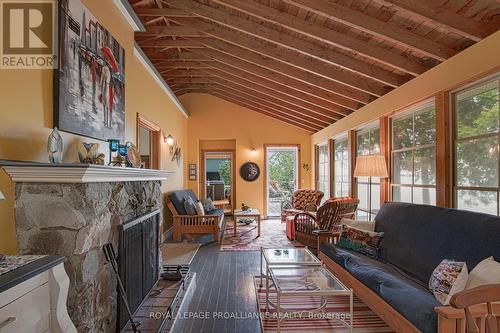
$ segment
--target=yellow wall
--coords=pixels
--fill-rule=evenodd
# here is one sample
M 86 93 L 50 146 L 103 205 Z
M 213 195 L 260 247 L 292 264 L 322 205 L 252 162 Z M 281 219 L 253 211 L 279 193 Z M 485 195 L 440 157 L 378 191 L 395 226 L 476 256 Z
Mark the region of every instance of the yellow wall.
M 432 96 L 439 92 L 454 89 L 459 85 L 491 71 L 500 66 L 500 31 L 497 32 L 421 75 L 353 113 L 339 121 L 312 135 L 312 145 L 320 143 L 350 129 L 355 129 L 390 112 L 396 111 Z
M 311 153 L 310 134 L 307 132 L 240 106 L 207 94 L 188 94 L 180 97 L 182 103 L 190 114 L 188 129 L 188 155 L 186 163 L 195 163 L 199 169 L 200 141 L 205 145 L 209 143 L 211 148 L 230 148 L 231 140 L 236 140 L 236 206 L 240 206 L 242 202 L 263 212 L 264 180 L 263 173 L 264 165 L 263 144 L 301 144 L 301 163 L 311 164 Z M 246 182 L 239 175 L 239 166 L 248 161 L 256 162 L 261 167 L 261 176 L 256 182 Z M 310 172 L 301 168 L 301 188 L 310 188 Z M 199 182 L 188 181 L 186 176 L 186 184 L 198 194 Z M 251 147 L 256 147 L 257 155 L 251 155 Z M 225 140 L 220 146 L 213 140 Z
M 0 70 L 0 159 L 48 161 L 46 150 L 47 137 L 53 125 L 53 76 L 51 70 Z M 93 14 L 112 34 L 126 50 L 125 61 L 126 75 L 126 140 L 135 142 L 136 132 L 136 112 L 140 113 L 163 129 L 166 134 L 171 133 L 179 142 L 181 149 L 185 151 L 187 136 L 187 120 L 149 74 L 133 53 L 133 31 L 112 1 L 94 0 L 82 0 Z M 3 171 L 0 171 L 0 187 L 7 199 L 0 203 L 0 253 L 15 253 L 17 249 L 14 220 L 14 185 Z M 164 191 L 183 188 L 183 162 L 180 167 L 170 161 L 165 144 L 162 148 L 162 168 L 175 171 L 175 175 L 167 180 L 164 185 Z M 64 161 L 71 162 L 77 161 L 76 144 L 81 141 L 97 142 L 91 139 L 63 133 L 65 148 Z M 107 143 L 100 142 L 103 153 L 107 150 Z

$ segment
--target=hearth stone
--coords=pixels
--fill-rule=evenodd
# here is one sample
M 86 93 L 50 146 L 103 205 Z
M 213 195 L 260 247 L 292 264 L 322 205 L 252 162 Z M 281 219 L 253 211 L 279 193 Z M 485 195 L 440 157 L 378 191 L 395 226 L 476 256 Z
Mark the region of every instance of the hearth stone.
M 110 242 L 118 249 L 118 230 L 117 226 L 156 209 L 162 211 L 163 203 L 161 187 L 161 181 L 138 181 L 136 182 L 118 182 L 63 184 L 27 183 L 16 183 L 16 198 L 15 213 L 18 242 L 21 254 L 56 254 L 68 257 L 65 265 L 70 281 L 68 300 L 68 312 L 79 332 L 116 333 L 116 306 L 117 302 L 116 279 L 107 265 L 101 247 L 106 243 Z

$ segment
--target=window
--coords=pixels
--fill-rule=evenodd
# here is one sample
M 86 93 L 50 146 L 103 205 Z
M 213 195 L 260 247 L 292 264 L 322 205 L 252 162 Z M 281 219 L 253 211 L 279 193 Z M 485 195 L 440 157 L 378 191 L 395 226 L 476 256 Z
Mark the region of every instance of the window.
M 336 197 L 349 196 L 350 179 L 349 164 L 348 141 L 347 137 L 336 139 L 334 141 L 334 196 Z
M 370 183 L 369 177 L 360 177 L 356 179 L 356 189 L 357 197 L 360 201 L 357 212 L 357 219 L 362 220 L 367 220 L 376 215 L 380 207 L 380 178 L 372 178 Z M 361 130 L 356 132 L 356 152 L 357 156 L 372 155 L 380 155 L 380 131 L 379 126 Z
M 393 201 L 407 202 L 434 205 L 436 200 L 435 169 L 435 105 L 433 101 L 412 110 L 404 115 L 392 119 L 392 142 L 391 161 L 392 165 L 391 192 Z
M 326 143 L 317 146 L 317 153 L 318 155 L 317 160 L 318 164 L 317 169 L 318 174 L 317 177 L 317 190 L 324 192 L 323 202 L 330 197 L 329 182 L 329 163 L 328 144 Z
M 455 122 L 454 139 L 455 163 L 454 198 L 456 208 L 499 215 L 499 148 L 499 80 L 495 79 L 453 94 L 453 101 Z

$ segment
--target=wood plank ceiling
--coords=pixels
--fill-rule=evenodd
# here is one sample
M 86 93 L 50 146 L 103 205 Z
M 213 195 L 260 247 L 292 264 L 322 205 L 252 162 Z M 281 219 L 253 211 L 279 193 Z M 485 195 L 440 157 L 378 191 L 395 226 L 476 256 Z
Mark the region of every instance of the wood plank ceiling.
M 419 75 L 500 29 L 500 2 L 495 0 L 224 0 L 129 0 L 148 31 L 136 33 L 136 40 L 177 95 L 196 92 L 208 93 L 314 133 L 331 124 Z

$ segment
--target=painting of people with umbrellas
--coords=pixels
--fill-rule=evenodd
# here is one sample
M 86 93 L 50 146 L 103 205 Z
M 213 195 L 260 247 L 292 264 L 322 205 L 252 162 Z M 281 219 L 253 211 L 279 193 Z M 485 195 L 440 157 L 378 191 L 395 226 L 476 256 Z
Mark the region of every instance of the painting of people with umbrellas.
M 55 125 L 61 130 L 102 140 L 114 139 L 123 140 L 125 129 L 125 51 L 111 34 L 92 14 L 79 0 L 60 0 L 59 5 L 59 67 L 56 71 L 55 86 Z

